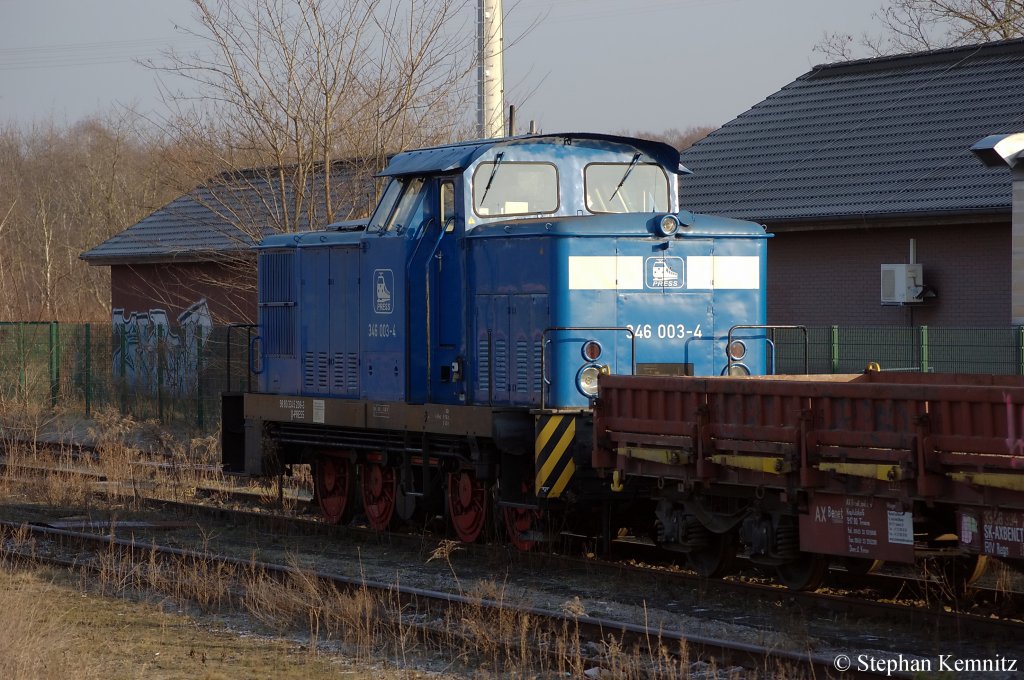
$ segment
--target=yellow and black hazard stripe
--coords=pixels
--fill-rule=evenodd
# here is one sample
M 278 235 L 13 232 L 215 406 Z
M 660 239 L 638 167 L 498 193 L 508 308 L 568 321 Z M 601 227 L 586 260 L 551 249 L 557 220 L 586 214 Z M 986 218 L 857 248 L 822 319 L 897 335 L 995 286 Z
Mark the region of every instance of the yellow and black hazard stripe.
M 576 418 L 571 415 L 539 415 L 536 422 L 535 457 L 536 464 L 535 489 L 538 498 L 557 498 L 562 494 L 575 471 L 575 464 L 571 457 L 576 431 Z

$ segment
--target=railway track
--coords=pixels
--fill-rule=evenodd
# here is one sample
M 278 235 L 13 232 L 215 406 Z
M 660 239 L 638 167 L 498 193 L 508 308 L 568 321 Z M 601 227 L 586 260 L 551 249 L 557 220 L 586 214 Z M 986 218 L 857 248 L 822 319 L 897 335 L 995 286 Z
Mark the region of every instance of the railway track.
M 7 556 L 23 560 L 92 571 L 110 567 L 101 565 L 103 555 L 116 554 L 119 560 L 129 560 L 133 565 L 176 564 L 184 561 L 249 578 L 264 576 L 283 583 L 295 579 L 313 579 L 340 592 L 369 592 L 393 607 L 393 614 L 402 617 L 401 625 L 434 644 L 451 640 L 453 635 L 468 644 L 476 643 L 473 627 L 459 626 L 452 630 L 452 623 L 475 619 L 495 620 L 511 616 L 530 623 L 529 636 L 504 640 L 512 649 L 514 656 L 541 651 L 548 659 L 548 668 L 603 668 L 615 663 L 606 657 L 572 650 L 604 648 L 611 639 L 624 650 L 648 650 L 652 663 L 711 663 L 720 668 L 739 667 L 746 673 L 762 677 L 828 677 L 835 674 L 834 657 L 778 649 L 709 636 L 691 634 L 574 612 L 513 605 L 499 601 L 322 572 L 311 572 L 288 565 L 234 557 L 87 532 L 0 521 L 0 529 L 31 549 L 11 550 Z M 556 644 L 565 631 L 572 631 L 572 645 Z M 879 677 L 884 674 L 855 672 L 845 677 Z M 525 643 L 529 649 L 518 649 Z
M 647 599 L 679 599 L 681 609 L 692 611 L 710 608 L 706 605 L 721 599 L 762 602 L 765 606 L 806 619 L 872 621 L 871 630 L 890 624 L 894 630 L 916 630 L 927 637 L 960 642 L 967 640 L 1019 640 L 1023 626 L 1017 621 L 946 610 L 937 606 L 925 607 L 879 602 L 849 595 L 824 592 L 798 593 L 750 580 L 704 581 L 687 572 L 625 560 L 613 561 L 535 553 L 519 553 L 499 545 L 460 545 L 460 568 L 468 561 L 533 572 L 566 574 L 566 580 L 573 581 L 573 574 L 585 573 L 615 590 L 624 579 L 643 583 Z M 247 532 L 264 532 L 267 536 L 311 537 L 310 545 L 357 545 L 366 551 L 379 547 L 411 556 L 394 558 L 414 562 L 441 539 L 421 532 L 383 534 L 353 526 L 338 526 L 273 510 L 275 494 L 264 489 L 256 493 L 221 487 L 207 491 L 220 501 L 259 505 L 259 510 L 233 508 L 189 501 L 174 501 L 140 496 L 138 487 L 130 492 L 131 505 L 148 508 L 154 517 L 189 517 L 187 524 L 200 524 L 209 532 L 218 532 L 217 526 L 244 527 Z M 570 618 L 583 629 L 593 621 L 613 621 L 598 630 L 612 630 L 615 623 L 644 627 L 635 622 L 615 621 L 613 617 L 585 615 Z M 121 532 L 133 532 L 139 544 L 150 548 L 154 538 L 140 538 L 142 530 L 120 519 Z M 875 583 L 875 592 L 883 591 L 879 583 L 895 583 L 894 579 L 870 575 L 863 577 L 863 583 Z M 292 513 L 304 511 L 302 501 L 290 500 Z M 689 635 L 696 643 L 715 640 L 714 636 Z M 764 664 L 752 666 L 749 657 L 737 666 L 764 669 Z M 710 645 L 708 654 L 716 659 L 737 658 L 719 655 Z M 868 632 L 862 637 L 886 639 L 884 634 Z M 104 494 L 116 493 L 113 485 L 105 485 Z M 599 643 L 588 641 L 589 648 L 598 649 Z M 706 616 L 731 616 L 712 611 Z M 790 650 L 788 654 L 803 657 L 803 653 Z M 322 574 L 330 575 L 331 569 L 321 569 Z M 247 564 L 252 561 L 249 557 L 239 558 Z M 92 528 L 102 532 L 102 524 Z
M 729 594 L 781 600 L 812 611 L 885 620 L 903 621 L 944 635 L 957 634 L 966 629 L 982 636 L 1019 635 L 1024 626 L 1024 593 L 976 588 L 969 600 L 951 603 L 943 598 L 941 584 L 924 579 L 874 573 L 851 576 L 839 568 L 838 572 L 845 582 L 842 586 L 831 585 L 817 592 L 793 592 L 760 579 L 752 569 L 736 578 L 704 580 L 689 571 L 666 565 L 666 554 L 651 544 L 627 540 L 614 542 L 610 558 L 579 557 L 571 554 L 515 553 L 516 563 L 540 570 L 605 570 L 610 577 L 627 572 L 639 578 L 650 578 L 660 591 L 672 592 L 684 589 L 698 590 L 708 596 Z M 238 487 L 228 484 L 194 486 L 195 502 L 137 495 L 139 488 L 131 490 L 137 501 L 156 511 L 259 528 L 279 534 L 328 536 L 344 542 L 377 543 L 382 540 L 380 533 L 366 527 L 334 525 L 296 515 L 315 512 L 315 503 L 292 488 L 266 488 Z M 412 551 L 442 537 L 407 530 L 389 533 L 385 541 Z M 507 545 L 472 544 L 459 546 L 480 559 L 502 561 L 508 557 Z M 74 472 L 103 483 L 108 480 L 102 473 L 87 470 Z M 283 496 L 291 506 L 290 514 L 268 507 L 281 502 Z M 55 470 L 47 467 L 31 469 L 20 467 L 19 471 L 45 475 Z M 985 603 L 977 614 L 957 607 Z M 225 502 L 260 509 L 256 510 L 224 506 Z

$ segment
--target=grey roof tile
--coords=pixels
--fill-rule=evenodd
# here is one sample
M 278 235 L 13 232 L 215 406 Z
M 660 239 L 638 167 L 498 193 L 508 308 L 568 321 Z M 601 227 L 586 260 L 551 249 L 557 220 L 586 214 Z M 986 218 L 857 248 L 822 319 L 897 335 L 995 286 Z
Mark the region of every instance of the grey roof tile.
M 279 180 L 271 178 L 265 170 L 253 169 L 230 175 L 224 175 L 177 198 L 130 227 L 79 256 L 91 264 L 107 264 L 169 259 L 192 260 L 211 256 L 235 254 L 249 250 L 254 244 L 253 236 L 276 233 L 285 222 L 285 211 L 293 195 L 293 187 L 286 183 L 283 198 Z M 307 180 L 310 201 L 292 230 L 302 231 L 325 226 L 326 222 L 318 217 L 326 214 L 323 186 L 325 178 L 320 174 Z M 335 213 L 345 215 L 352 206 L 341 202 L 341 197 L 365 194 L 366 180 L 353 180 L 347 169 L 339 164 L 333 171 L 332 195 L 336 206 L 344 206 Z M 252 225 L 241 230 L 237 224 Z
M 687 209 L 767 222 L 816 218 L 1002 210 L 1010 208 L 1010 173 L 1004 169 L 985 167 L 968 149 L 983 136 L 1024 130 L 1024 43 L 1023 39 L 906 55 L 817 66 L 681 154 L 683 163 L 695 173 L 680 179 L 681 205 Z

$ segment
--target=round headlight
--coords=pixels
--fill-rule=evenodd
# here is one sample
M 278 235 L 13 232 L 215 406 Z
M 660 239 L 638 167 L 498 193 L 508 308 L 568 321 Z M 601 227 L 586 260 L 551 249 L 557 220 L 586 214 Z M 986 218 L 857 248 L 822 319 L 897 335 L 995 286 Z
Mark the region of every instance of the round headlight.
M 596 361 L 602 355 L 602 349 L 601 344 L 594 340 L 585 342 L 582 348 L 582 354 L 583 358 L 590 362 Z
M 588 397 L 593 397 L 597 395 L 598 389 L 598 380 L 601 370 L 599 366 L 591 364 L 583 367 L 579 372 L 577 376 L 577 386 L 580 392 Z
M 658 226 L 658 230 L 661 236 L 669 236 L 673 235 L 678 231 L 680 224 L 678 219 L 673 215 L 666 215 L 660 219 Z
M 734 360 L 740 360 L 744 358 L 746 351 L 746 347 L 744 342 L 740 340 L 733 340 L 729 345 L 728 350 L 729 356 Z
M 741 363 L 731 363 L 728 368 L 728 375 L 733 376 L 749 376 L 751 373 L 748 367 Z

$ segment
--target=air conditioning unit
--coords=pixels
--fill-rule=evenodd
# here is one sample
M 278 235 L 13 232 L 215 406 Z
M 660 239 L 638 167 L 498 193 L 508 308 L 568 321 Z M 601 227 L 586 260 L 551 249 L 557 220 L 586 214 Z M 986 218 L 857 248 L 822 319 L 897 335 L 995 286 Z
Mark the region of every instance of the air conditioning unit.
M 928 293 L 923 281 L 923 269 L 921 264 L 881 264 L 881 304 L 886 305 L 921 303 Z

